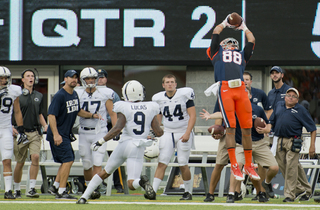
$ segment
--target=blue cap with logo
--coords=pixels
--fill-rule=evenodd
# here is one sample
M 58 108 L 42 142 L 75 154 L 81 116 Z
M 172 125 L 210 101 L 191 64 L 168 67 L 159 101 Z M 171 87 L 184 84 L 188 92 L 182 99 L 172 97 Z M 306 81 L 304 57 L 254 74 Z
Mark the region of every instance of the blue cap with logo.
M 270 71 L 270 75 L 272 71 L 277 71 L 279 73 L 284 73 L 284 71 L 278 66 L 273 66 Z
M 79 78 L 79 74 L 74 70 L 69 70 L 65 73 L 64 77 L 72 77 L 76 74 Z

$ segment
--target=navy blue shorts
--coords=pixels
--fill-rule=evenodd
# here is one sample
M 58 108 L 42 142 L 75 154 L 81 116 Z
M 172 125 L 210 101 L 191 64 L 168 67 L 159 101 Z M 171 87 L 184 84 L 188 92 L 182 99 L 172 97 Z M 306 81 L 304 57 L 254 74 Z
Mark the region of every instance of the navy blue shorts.
M 69 139 L 63 139 L 63 142 L 58 146 L 55 145 L 53 140 L 49 140 L 50 145 L 52 154 L 54 161 L 55 162 L 60 163 L 64 163 L 74 161 L 75 157 L 73 149 L 71 143 Z

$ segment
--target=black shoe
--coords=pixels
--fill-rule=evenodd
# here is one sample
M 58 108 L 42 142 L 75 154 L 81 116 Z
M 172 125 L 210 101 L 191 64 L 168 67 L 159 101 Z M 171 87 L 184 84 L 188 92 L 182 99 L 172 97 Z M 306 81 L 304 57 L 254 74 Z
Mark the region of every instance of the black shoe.
M 117 188 L 117 193 L 124 193 L 124 190 L 121 188 Z
M 308 195 L 306 194 L 302 196 L 301 197 L 299 200 L 300 201 L 309 201 L 311 197 L 311 195 Z
M 285 202 L 294 202 L 294 199 L 287 197 L 282 201 Z
M 36 188 L 31 188 L 30 191 L 27 192 L 26 196 L 28 197 L 35 198 L 39 198 L 39 195 L 35 189 Z
M 181 200 L 192 200 L 192 196 L 189 192 L 185 192 L 182 197 L 182 198 L 179 199 Z
M 320 197 L 316 198 L 314 198 L 314 201 L 320 203 Z
M 140 178 L 139 185 L 147 192 L 144 195 L 145 198 L 150 200 L 154 200 L 156 199 L 156 195 L 155 191 L 154 191 L 152 186 L 149 184 L 149 180 L 147 176 L 146 175 L 142 175 Z
M 12 194 L 12 190 L 7 191 L 9 192 L 5 192 L 4 197 L 4 199 L 16 199 L 14 195 Z
M 258 198 L 259 202 L 266 202 L 270 200 L 267 198 L 266 192 L 261 192 L 261 190 L 258 194 Z
M 88 204 L 88 203 L 86 199 L 81 197 L 76 203 L 77 204 Z
M 208 193 L 205 199 L 204 198 L 204 202 L 213 202 L 214 200 L 214 195 L 209 193 Z
M 56 195 L 58 194 L 58 191 L 56 187 L 52 185 L 52 187 L 51 185 L 48 189 L 48 193 L 50 193 L 50 194 L 55 196 Z
M 255 196 L 255 197 L 250 200 L 254 201 L 257 201 L 258 199 L 258 195 Z
M 69 195 L 67 191 L 65 191 L 61 194 L 57 193 L 56 197 L 54 198 L 59 199 L 66 199 L 64 200 L 75 199 L 76 201 L 77 198 L 73 196 Z
M 264 180 L 262 183 L 262 187 L 263 186 L 265 190 L 267 195 L 268 195 L 269 198 L 274 198 L 274 193 L 272 188 L 272 184 L 271 183 L 267 184 L 266 184 Z
M 234 201 L 234 195 L 229 194 L 228 193 L 226 202 L 229 203 L 234 203 L 235 199 Z
M 237 201 L 243 200 L 242 195 L 240 193 L 236 192 L 235 192 L 234 196 L 234 200 Z
M 101 195 L 100 191 L 99 191 L 97 187 L 91 194 L 90 199 L 99 199 Z
M 21 195 L 21 190 L 16 190 L 15 193 L 15 195 L 14 195 L 16 199 L 18 198 L 22 198 Z
M 304 192 L 296 193 L 295 196 L 296 196 L 294 200 L 300 199 L 302 196 L 306 195 L 306 191 L 302 191 Z

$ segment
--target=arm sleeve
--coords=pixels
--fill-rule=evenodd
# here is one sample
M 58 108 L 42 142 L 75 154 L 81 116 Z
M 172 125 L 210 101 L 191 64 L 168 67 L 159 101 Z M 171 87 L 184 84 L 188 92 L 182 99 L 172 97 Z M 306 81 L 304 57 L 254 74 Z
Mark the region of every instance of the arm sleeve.
M 253 53 L 254 45 L 254 43 L 249 42 L 245 45 L 244 52 L 244 57 L 247 64 L 248 62 L 251 57 Z
M 220 37 L 219 39 L 219 34 L 212 34 L 211 44 L 209 49 L 207 50 L 207 54 L 210 59 L 212 60 L 214 55 L 219 51 L 220 43 L 219 44 Z
M 186 107 L 189 108 L 195 106 L 194 103 L 194 101 L 192 100 L 188 100 L 186 103 Z

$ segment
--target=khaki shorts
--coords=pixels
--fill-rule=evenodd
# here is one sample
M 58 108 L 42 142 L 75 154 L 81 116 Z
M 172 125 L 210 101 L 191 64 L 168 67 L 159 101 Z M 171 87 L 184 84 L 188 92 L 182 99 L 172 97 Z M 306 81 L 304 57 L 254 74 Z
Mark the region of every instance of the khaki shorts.
M 25 161 L 27 157 L 28 151 L 29 148 L 30 155 L 35 154 L 40 154 L 41 143 L 42 137 L 43 136 L 39 135 L 38 131 L 33 131 L 35 132 L 25 132 L 29 141 L 29 142 L 25 144 L 21 143 L 22 144 L 17 145 L 17 140 L 15 136 L 14 141 L 14 150 L 15 160 L 20 163 L 26 162 Z
M 262 166 L 263 167 L 278 166 L 277 162 L 274 157 L 270 150 L 269 143 L 263 139 L 262 140 L 256 141 L 252 141 L 252 156 L 255 162 Z M 239 144 L 237 144 L 236 147 L 236 156 L 238 163 L 242 163 L 243 165 L 245 164 L 245 160 L 243 146 Z
M 224 165 L 227 165 L 229 160 L 229 158 L 227 149 L 226 144 L 226 135 L 225 135 L 219 140 L 218 153 L 217 151 L 216 164 Z

